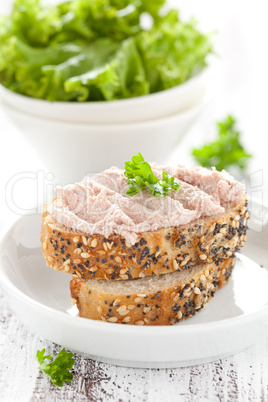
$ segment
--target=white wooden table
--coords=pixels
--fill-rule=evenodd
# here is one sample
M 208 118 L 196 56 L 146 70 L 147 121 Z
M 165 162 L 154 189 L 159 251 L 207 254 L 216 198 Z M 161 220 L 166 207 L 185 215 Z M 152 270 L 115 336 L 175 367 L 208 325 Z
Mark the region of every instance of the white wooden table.
M 160 370 L 123 368 L 101 363 L 75 356 L 74 377 L 73 382 L 61 388 L 54 387 L 44 375 L 37 370 L 38 364 L 35 357 L 37 349 L 45 348 L 54 355 L 61 347 L 38 337 L 22 325 L 12 313 L 0 291 L 0 401 L 142 401 L 197 401 L 268 401 L 268 339 L 263 341 L 236 355 L 213 363 L 192 367 Z M 243 132 L 244 143 L 254 156 L 247 175 L 248 189 L 251 195 L 268 202 L 268 115 L 267 110 L 268 72 L 267 40 L 268 36 L 267 17 L 267 1 L 245 2 L 241 0 L 220 2 L 209 0 L 172 0 L 182 9 L 185 16 L 192 14 L 196 15 L 205 30 L 218 30 L 217 45 L 222 58 L 222 72 L 214 101 L 185 138 L 184 142 L 172 157 L 172 162 L 189 163 L 189 149 L 214 135 L 213 122 L 224 117 L 229 112 L 235 115 Z M 0 158 L 0 206 L 2 213 L 0 217 L 0 230 L 18 216 L 6 204 L 4 194 L 6 183 L 17 173 L 23 171 L 36 171 L 44 168 L 37 155 L 33 154 L 29 146 L 25 143 L 16 130 L 6 119 L 0 107 L 0 133 L 1 137 Z M 27 182 L 27 191 L 20 192 L 19 184 L 14 193 L 14 199 L 27 209 L 36 203 L 37 195 L 34 183 Z M 0 11 L 8 6 L 8 0 L 0 3 Z

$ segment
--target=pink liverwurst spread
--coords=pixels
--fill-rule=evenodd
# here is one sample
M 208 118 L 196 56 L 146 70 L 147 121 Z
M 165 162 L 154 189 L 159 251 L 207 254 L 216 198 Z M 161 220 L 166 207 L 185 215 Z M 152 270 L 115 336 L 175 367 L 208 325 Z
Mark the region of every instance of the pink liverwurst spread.
M 188 224 L 196 219 L 224 213 L 227 205 L 240 199 L 245 192 L 244 185 L 237 181 L 225 171 L 219 172 L 214 169 L 209 170 L 201 167 L 187 168 L 183 166 L 173 167 L 163 167 L 156 164 L 151 164 L 153 173 L 160 179 L 164 170 L 181 185 L 178 191 L 171 190 L 164 198 L 152 196 L 149 190 L 144 190 L 133 196 L 125 195 L 128 188 L 127 180 L 123 170 L 113 167 L 92 177 L 86 177 L 79 183 L 68 185 L 63 188 L 58 188 L 56 201 L 47 205 L 47 211 L 55 219 L 57 223 L 71 230 L 89 235 L 100 234 L 108 237 L 113 234 L 118 234 L 125 238 L 128 243 L 133 244 L 137 241 L 137 233 L 157 230 L 166 227 Z

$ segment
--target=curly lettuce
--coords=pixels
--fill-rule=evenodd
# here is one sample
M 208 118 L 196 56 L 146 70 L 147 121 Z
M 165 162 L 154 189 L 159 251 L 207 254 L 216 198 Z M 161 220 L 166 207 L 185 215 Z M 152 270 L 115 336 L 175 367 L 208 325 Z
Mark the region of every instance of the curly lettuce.
M 12 91 L 32 97 L 54 101 L 109 101 L 139 96 L 164 90 L 184 82 L 206 65 L 206 59 L 212 48 L 210 36 L 200 33 L 194 21 L 182 22 L 176 9 L 166 14 L 162 11 L 166 0 L 79 0 L 67 1 L 55 6 L 44 6 L 40 0 L 15 0 L 11 15 L 7 17 L 0 17 L 0 83 Z M 142 22 L 145 13 L 151 15 L 152 25 L 149 30 L 144 30 Z
M 196 22 L 192 20 L 186 23 L 180 21 L 177 11 L 171 10 L 167 15 L 159 19 L 154 25 L 151 30 L 140 33 L 137 37 L 137 42 L 140 53 L 142 57 L 146 73 L 146 76 L 150 86 L 150 92 L 157 92 L 183 83 L 193 75 L 203 69 L 206 64 L 206 56 L 213 51 L 209 36 L 200 34 L 196 27 Z

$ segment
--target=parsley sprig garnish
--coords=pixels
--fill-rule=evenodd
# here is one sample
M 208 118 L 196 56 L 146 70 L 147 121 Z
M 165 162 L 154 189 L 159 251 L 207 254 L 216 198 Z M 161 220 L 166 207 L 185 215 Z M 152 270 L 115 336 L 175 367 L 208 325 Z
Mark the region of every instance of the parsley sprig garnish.
M 205 145 L 198 149 L 193 149 L 192 154 L 198 163 L 204 167 L 210 167 L 215 166 L 218 171 L 225 169 L 233 165 L 237 166 L 243 171 L 246 167 L 249 159 L 252 155 L 245 150 L 240 141 L 240 132 L 235 128 L 236 120 L 230 114 L 225 120 L 217 123 L 218 131 L 218 138 L 214 141 Z
M 39 351 L 38 349 L 36 356 L 39 363 L 40 364 L 39 369 L 49 376 L 53 384 L 61 388 L 64 384 L 64 382 L 68 382 L 72 381 L 73 377 L 72 373 L 69 372 L 72 368 L 75 362 L 73 358 L 74 354 L 63 349 L 58 353 L 53 361 L 49 363 L 46 363 L 45 360 L 48 359 L 52 360 L 53 358 L 51 354 L 45 355 L 45 349 Z
M 138 155 L 132 157 L 132 161 L 125 162 L 125 170 L 124 174 L 128 179 L 127 181 L 130 189 L 126 192 L 127 195 L 132 196 L 147 188 L 149 189 L 153 196 L 164 197 L 172 190 L 178 191 L 180 184 L 176 182 L 174 177 L 168 177 L 168 174 L 165 172 L 162 173 L 162 180 L 158 179 L 153 173 L 149 163 L 145 162 L 144 159 L 140 153 L 136 154 Z

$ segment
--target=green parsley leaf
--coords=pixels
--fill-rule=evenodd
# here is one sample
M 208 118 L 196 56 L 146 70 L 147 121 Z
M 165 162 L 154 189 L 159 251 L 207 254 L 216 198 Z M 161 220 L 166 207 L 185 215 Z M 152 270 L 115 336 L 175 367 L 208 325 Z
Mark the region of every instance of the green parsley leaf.
M 45 349 L 37 352 L 36 357 L 40 365 L 39 368 L 43 372 L 50 377 L 53 384 L 61 388 L 64 384 L 64 382 L 68 382 L 72 381 L 73 377 L 72 373 L 69 372 L 72 368 L 75 362 L 73 358 L 74 354 L 63 349 L 58 353 L 53 361 L 49 363 L 44 362 L 47 359 L 52 360 L 53 358 L 51 354 L 45 355 Z
M 144 159 L 140 153 L 136 154 L 138 155 L 132 157 L 132 161 L 125 162 L 125 170 L 124 174 L 128 179 L 129 190 L 126 193 L 127 195 L 132 196 L 138 193 L 146 188 L 149 189 L 153 196 L 165 197 L 169 191 L 173 190 L 178 191 L 180 184 L 175 182 L 175 177 L 168 177 L 167 173 L 165 172 L 162 173 L 162 180 L 159 180 L 153 173 L 149 164 L 150 163 L 145 162 Z
M 246 151 L 240 141 L 240 132 L 236 128 L 236 121 L 233 116 L 229 115 L 221 122 L 217 122 L 218 132 L 218 136 L 216 140 L 192 151 L 192 154 L 199 164 L 204 167 L 210 167 L 215 166 L 218 172 L 231 166 L 237 166 L 243 171 L 246 167 L 249 159 L 253 156 Z

